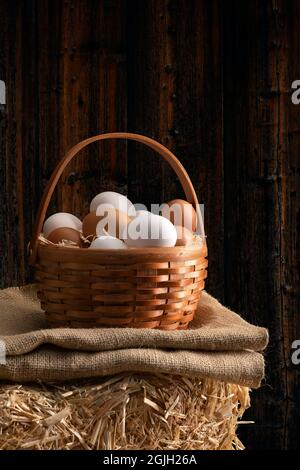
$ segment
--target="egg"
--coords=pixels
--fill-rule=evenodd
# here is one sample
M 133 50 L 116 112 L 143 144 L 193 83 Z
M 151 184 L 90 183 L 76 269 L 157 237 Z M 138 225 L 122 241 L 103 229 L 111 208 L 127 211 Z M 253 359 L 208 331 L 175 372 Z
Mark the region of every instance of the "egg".
M 127 238 L 124 237 L 126 244 L 130 247 L 137 247 L 141 248 L 146 247 L 171 247 L 175 246 L 177 238 L 177 233 L 173 224 L 167 219 L 161 216 L 149 213 L 148 215 L 142 214 L 132 220 L 128 225 L 127 234 Z
M 188 229 L 184 227 L 180 226 L 175 226 L 176 231 L 177 233 L 177 237 L 176 246 L 187 246 L 192 244 L 194 240 L 194 236 L 192 232 Z
M 97 207 L 96 216 L 99 220 L 96 226 L 96 233 L 98 237 L 106 233 L 114 237 L 121 238 L 126 237 L 127 228 L 128 224 L 131 220 L 127 214 L 118 210 L 114 208 L 107 208 L 101 205 Z
M 197 217 L 196 212 L 193 206 L 188 202 L 184 200 L 180 199 L 175 199 L 168 202 L 163 208 L 161 212 L 162 216 L 167 218 L 175 225 L 182 226 L 193 232 L 196 230 L 197 222 Z
M 146 210 L 139 210 L 137 211 L 136 212 L 136 217 L 143 215 L 145 216 L 146 214 L 146 216 L 152 213 Z
M 126 249 L 127 247 L 125 243 L 117 238 L 114 237 L 109 235 L 105 235 L 99 237 L 92 241 L 91 245 L 90 245 L 89 249 Z
M 49 234 L 47 238 L 50 241 L 55 244 L 59 244 L 60 243 L 64 240 L 73 242 L 74 243 L 78 246 L 82 246 L 82 242 L 80 233 L 79 231 L 72 228 L 66 227 L 61 227 L 56 229 Z
M 112 191 L 107 191 L 99 194 L 94 197 L 90 204 L 90 212 L 96 211 L 99 205 L 106 204 L 127 214 L 130 216 L 135 216 L 135 209 L 133 205 L 126 196 Z
M 92 212 L 91 212 L 85 216 L 82 222 L 82 230 L 84 237 L 89 238 L 87 239 L 91 240 L 97 235 L 96 228 L 99 221 L 100 221 L 102 217 L 101 216 L 97 216 L 95 211 L 94 211 Z
M 59 228 L 71 228 L 80 231 L 82 228 L 82 222 L 75 216 L 73 214 L 60 212 L 61 213 L 56 213 L 51 216 L 44 222 L 43 231 L 43 235 L 47 238 L 50 233 Z

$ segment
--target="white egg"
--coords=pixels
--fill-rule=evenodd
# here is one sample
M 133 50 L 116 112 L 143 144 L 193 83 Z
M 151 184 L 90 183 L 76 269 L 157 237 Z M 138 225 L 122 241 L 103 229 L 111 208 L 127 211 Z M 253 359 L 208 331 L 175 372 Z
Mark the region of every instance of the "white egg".
M 103 204 L 113 208 L 117 209 L 122 212 L 124 212 L 130 216 L 135 216 L 135 209 L 133 205 L 126 196 L 115 192 L 110 191 L 106 191 L 99 194 L 92 199 L 90 206 L 90 212 L 96 211 L 98 206 Z
M 94 240 L 93 241 L 90 246 L 89 249 L 126 249 L 127 247 L 125 243 L 117 238 L 108 235 L 104 235 L 99 237 Z
M 142 214 L 132 220 L 128 225 L 127 229 L 128 233 L 125 242 L 130 247 L 174 247 L 177 240 L 177 233 L 173 224 L 167 219 L 161 216 L 148 213 L 150 214 Z
M 61 213 L 56 213 L 51 216 L 44 222 L 43 231 L 43 235 L 47 238 L 50 233 L 59 228 L 71 228 L 80 231 L 82 228 L 82 221 L 72 214 L 68 213 L 60 212 Z
M 140 210 L 136 211 L 136 217 L 141 216 L 149 215 L 153 215 L 152 213 L 146 210 Z

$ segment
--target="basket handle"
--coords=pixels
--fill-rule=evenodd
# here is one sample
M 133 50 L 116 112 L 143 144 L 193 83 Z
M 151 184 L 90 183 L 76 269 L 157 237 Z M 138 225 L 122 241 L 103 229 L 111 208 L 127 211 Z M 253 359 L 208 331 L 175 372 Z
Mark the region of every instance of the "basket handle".
M 37 213 L 32 238 L 30 242 L 29 249 L 30 256 L 29 260 L 30 264 L 34 265 L 36 261 L 38 242 L 38 238 L 41 232 L 46 213 L 53 193 L 58 182 L 63 172 L 72 159 L 84 148 L 90 144 L 97 141 L 113 139 L 126 139 L 136 141 L 144 144 L 160 154 L 170 165 L 178 177 L 185 193 L 188 202 L 192 203 L 198 213 L 198 201 L 197 196 L 191 181 L 186 171 L 183 166 L 173 153 L 161 144 L 150 138 L 139 134 L 129 133 L 123 133 L 107 133 L 94 136 L 79 143 L 69 150 L 62 160 L 58 164 L 52 174 L 50 179 L 47 184 Z M 198 220 L 202 221 L 201 215 Z

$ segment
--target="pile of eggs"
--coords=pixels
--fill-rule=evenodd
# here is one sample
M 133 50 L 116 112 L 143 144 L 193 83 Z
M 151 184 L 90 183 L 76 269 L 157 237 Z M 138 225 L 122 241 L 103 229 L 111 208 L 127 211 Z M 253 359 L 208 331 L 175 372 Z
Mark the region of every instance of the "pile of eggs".
M 90 211 L 82 220 L 69 213 L 55 213 L 45 221 L 43 228 L 43 237 L 53 244 L 63 244 L 92 249 L 121 249 L 134 248 L 188 246 L 194 242 L 194 232 L 196 228 L 196 212 L 192 205 L 186 201 L 179 199 L 168 202 L 161 211 L 161 216 L 145 210 L 137 210 L 127 197 L 115 192 L 107 191 L 99 194 L 92 199 L 90 206 Z M 182 216 L 175 219 L 173 208 L 177 208 Z

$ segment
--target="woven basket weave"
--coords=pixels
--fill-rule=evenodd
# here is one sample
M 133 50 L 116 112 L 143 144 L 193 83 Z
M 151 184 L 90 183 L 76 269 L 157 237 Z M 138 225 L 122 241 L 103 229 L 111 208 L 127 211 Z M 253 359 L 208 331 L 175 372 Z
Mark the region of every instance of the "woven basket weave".
M 73 147 L 61 161 L 54 171 L 45 190 L 38 212 L 30 247 L 30 263 L 35 266 L 39 297 L 47 318 L 52 326 L 91 327 L 137 327 L 167 329 L 185 329 L 192 319 L 203 288 L 207 272 L 207 251 L 206 244 L 167 248 L 132 248 L 125 250 L 90 250 L 83 248 L 63 247 L 39 243 L 39 237 L 51 197 L 58 181 L 65 168 L 78 152 L 92 142 L 109 139 L 128 139 L 141 142 L 158 152 L 174 169 L 184 189 L 187 200 L 193 204 L 197 211 L 198 221 L 201 217 L 197 197 L 189 177 L 181 164 L 169 150 L 154 140 L 137 134 L 119 133 L 99 135 L 86 140 Z

